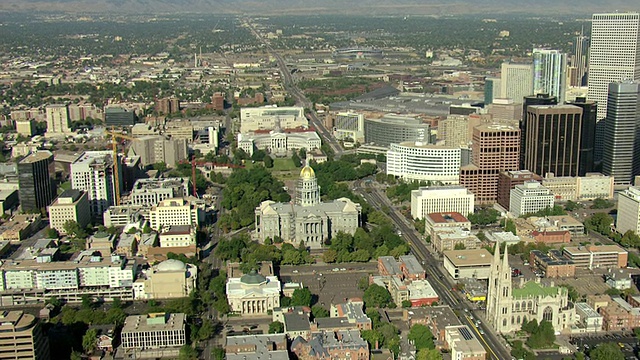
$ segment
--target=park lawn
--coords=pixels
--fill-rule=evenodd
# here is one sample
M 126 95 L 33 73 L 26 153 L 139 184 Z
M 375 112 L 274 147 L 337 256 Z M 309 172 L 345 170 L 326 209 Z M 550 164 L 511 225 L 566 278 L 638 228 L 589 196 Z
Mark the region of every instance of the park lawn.
M 272 169 L 274 171 L 288 171 L 295 170 L 296 168 L 291 158 L 277 158 L 275 159 L 274 160 L 274 165 Z

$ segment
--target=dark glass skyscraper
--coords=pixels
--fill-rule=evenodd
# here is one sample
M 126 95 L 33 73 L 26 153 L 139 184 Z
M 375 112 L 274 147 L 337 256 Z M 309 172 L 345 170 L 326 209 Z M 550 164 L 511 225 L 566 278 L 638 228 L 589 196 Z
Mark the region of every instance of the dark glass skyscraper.
M 580 148 L 580 162 L 578 172 L 578 176 L 585 176 L 587 173 L 595 171 L 595 133 L 597 113 L 597 105 L 595 102 L 586 100 L 584 97 L 578 97 L 575 101 L 567 103 L 579 107 L 583 109 L 582 118 L 582 126 Z
M 22 211 L 46 209 L 50 204 L 55 196 L 51 174 L 53 169 L 53 154 L 48 151 L 39 151 L 29 155 L 18 163 L 19 187 L 19 196 Z

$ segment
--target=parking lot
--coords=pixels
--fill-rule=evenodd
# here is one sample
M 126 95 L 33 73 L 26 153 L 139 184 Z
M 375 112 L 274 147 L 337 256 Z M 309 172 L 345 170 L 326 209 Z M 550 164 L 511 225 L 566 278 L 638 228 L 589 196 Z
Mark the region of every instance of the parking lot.
M 377 274 L 377 263 L 369 263 L 361 264 L 350 263 L 348 264 L 339 264 L 327 266 L 300 266 L 285 268 L 280 268 L 281 280 L 285 282 L 299 282 L 308 287 L 311 293 L 318 296 L 317 303 L 328 310 L 332 304 L 344 302 L 346 299 L 356 297 L 362 298 L 364 292 L 358 289 L 358 280 L 371 274 Z

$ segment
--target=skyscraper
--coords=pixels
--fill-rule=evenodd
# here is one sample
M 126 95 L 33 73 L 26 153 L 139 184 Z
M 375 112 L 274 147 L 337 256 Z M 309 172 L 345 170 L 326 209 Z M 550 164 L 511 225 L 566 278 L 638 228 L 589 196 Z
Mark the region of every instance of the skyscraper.
M 515 64 L 506 62 L 501 65 L 501 88 L 500 97 L 513 99 L 516 103 L 522 103 L 524 97 L 533 94 L 533 72 L 531 64 Z
M 496 77 L 487 77 L 485 80 L 484 97 L 484 101 L 485 105 L 492 104 L 495 99 L 500 97 L 501 87 L 501 79 Z
M 521 150 L 526 148 L 527 139 L 526 138 L 527 131 L 526 127 L 527 107 L 533 105 L 557 105 L 558 101 L 557 97 L 551 96 L 547 94 L 543 93 L 529 96 L 525 96 L 524 101 L 522 108 L 521 120 L 519 124 L 520 129 L 521 133 Z M 520 168 L 525 170 L 524 159 L 524 150 L 520 151 Z
M 593 172 L 595 168 L 594 164 L 601 161 L 601 154 L 597 160 L 595 156 L 595 140 L 597 105 L 595 102 L 587 100 L 585 97 L 577 97 L 574 101 L 566 103 L 582 108 L 582 121 L 580 149 L 578 176 L 584 177 L 586 173 Z
M 102 218 L 103 214 L 109 206 L 115 205 L 115 190 L 112 151 L 85 151 L 78 160 L 71 164 L 71 185 L 73 189 L 82 190 L 87 192 L 90 206 L 90 211 L 95 218 Z M 123 189 L 122 178 L 116 180 L 120 182 L 120 189 Z M 121 166 L 119 160 L 117 166 Z M 119 171 L 120 177 L 123 171 Z
M 514 126 L 493 124 L 489 125 L 481 125 L 474 128 L 472 150 L 472 164 L 461 168 L 460 177 L 460 184 L 476 195 L 476 204 L 492 204 L 497 201 L 498 189 L 498 180 L 500 172 L 518 170 L 519 166 L 520 144 L 520 130 Z
M 636 175 L 640 174 L 640 126 L 640 83 L 631 81 L 623 81 L 609 84 L 607 114 L 605 121 L 604 151 L 603 158 L 603 174 L 615 177 L 614 181 L 619 184 L 629 184 Z
M 557 97 L 560 103 L 564 103 L 567 84 L 567 55 L 558 50 L 538 49 L 533 49 L 533 92 L 528 95 L 535 94 L 548 94 Z
M 581 29 L 581 33 L 576 37 L 574 51 L 572 58 L 572 66 L 576 68 L 576 83 L 569 85 L 574 86 L 587 86 L 588 72 L 589 56 L 590 38 L 584 35 L 583 29 Z
M 603 119 L 607 113 L 607 95 L 609 83 L 625 79 L 640 80 L 640 13 L 635 12 L 631 13 L 616 13 L 594 14 L 592 18 L 591 44 L 589 54 L 588 99 L 598 102 L 597 121 Z M 596 142 L 599 136 L 603 134 L 596 134 Z
M 524 159 L 524 168 L 544 177 L 549 172 L 559 176 L 578 176 L 582 122 L 582 108 L 571 105 L 555 105 L 551 106 L 537 105 L 527 106 L 526 123 L 526 146 L 523 150 L 525 154 Z
M 34 210 L 38 210 L 48 207 L 55 196 L 52 180 L 53 166 L 53 154 L 48 151 L 39 151 L 29 155 L 19 162 L 18 166 L 19 188 L 19 195 L 22 211 Z

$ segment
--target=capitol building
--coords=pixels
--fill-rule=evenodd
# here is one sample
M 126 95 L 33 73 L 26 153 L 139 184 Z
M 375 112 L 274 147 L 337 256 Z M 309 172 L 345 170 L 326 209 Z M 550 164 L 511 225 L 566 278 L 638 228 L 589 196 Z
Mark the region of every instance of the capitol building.
M 361 206 L 347 198 L 342 198 L 327 202 L 320 202 L 320 190 L 314 170 L 308 164 L 300 171 L 300 178 L 296 186 L 295 203 L 278 203 L 271 201 L 263 201 L 255 210 L 255 219 L 256 229 L 253 237 L 263 244 L 266 238 L 273 239 L 278 236 L 285 241 L 296 245 L 303 242 L 306 247 L 313 249 L 322 248 L 325 243 L 340 231 L 353 235 L 360 225 L 361 213 Z

